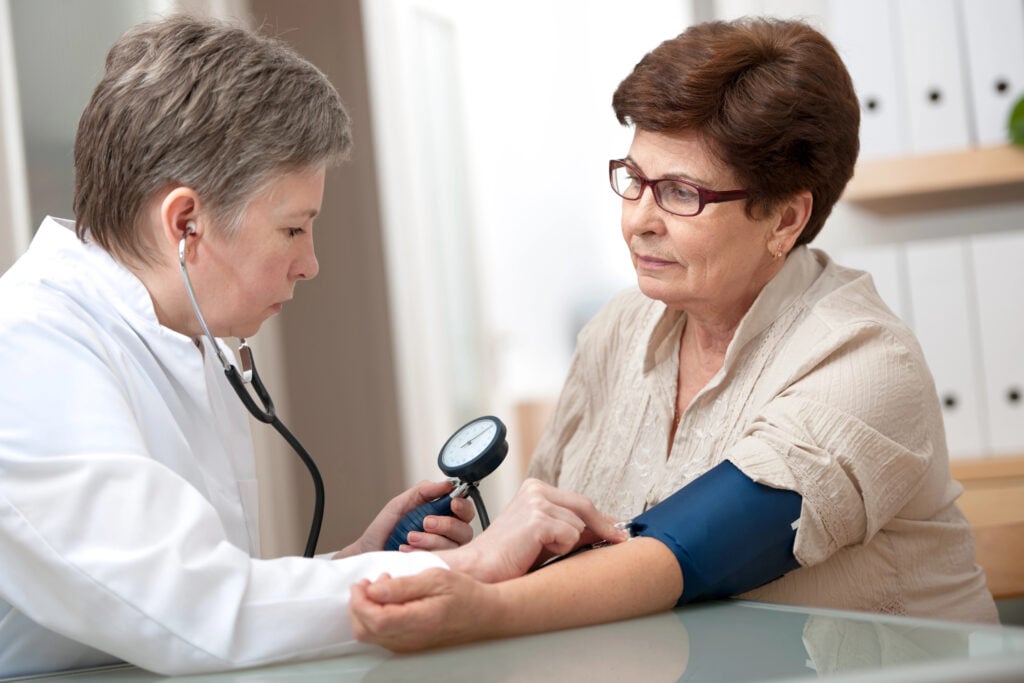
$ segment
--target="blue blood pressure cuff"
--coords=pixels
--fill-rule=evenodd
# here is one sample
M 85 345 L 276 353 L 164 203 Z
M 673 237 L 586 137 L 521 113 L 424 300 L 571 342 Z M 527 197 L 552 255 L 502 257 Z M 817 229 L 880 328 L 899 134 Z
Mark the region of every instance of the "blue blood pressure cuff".
M 774 580 L 799 566 L 793 552 L 802 499 L 797 493 L 756 483 L 729 461 L 724 461 L 666 499 L 634 519 L 630 525 L 631 535 L 651 537 L 663 542 L 674 554 L 681 568 L 684 588 L 678 604 L 740 594 Z

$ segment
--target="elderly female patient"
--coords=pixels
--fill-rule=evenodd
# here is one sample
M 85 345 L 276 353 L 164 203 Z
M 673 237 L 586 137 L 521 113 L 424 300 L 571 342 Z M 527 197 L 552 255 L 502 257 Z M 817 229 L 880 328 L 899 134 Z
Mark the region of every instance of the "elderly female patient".
M 809 244 L 821 230 L 852 173 L 858 150 L 859 109 L 849 76 L 835 50 L 821 34 L 802 23 L 762 20 L 697 25 L 647 54 L 613 94 L 617 119 L 635 130 L 627 155 L 609 162 L 611 189 L 622 197 L 621 231 L 637 274 L 638 288 L 615 297 L 580 333 L 576 355 L 556 410 L 532 460 L 531 475 L 590 496 L 603 511 L 630 521 L 639 539 L 568 558 L 510 582 L 487 586 L 456 574 L 435 572 L 356 586 L 353 601 L 357 637 L 401 649 L 557 628 L 636 615 L 695 600 L 736 595 L 765 601 L 992 622 L 997 614 L 974 556 L 970 527 L 954 502 L 962 489 L 950 477 L 940 411 L 931 376 L 913 334 L 883 304 L 866 274 L 841 267 Z M 428 639 L 410 625 L 432 620 L 440 626 Z

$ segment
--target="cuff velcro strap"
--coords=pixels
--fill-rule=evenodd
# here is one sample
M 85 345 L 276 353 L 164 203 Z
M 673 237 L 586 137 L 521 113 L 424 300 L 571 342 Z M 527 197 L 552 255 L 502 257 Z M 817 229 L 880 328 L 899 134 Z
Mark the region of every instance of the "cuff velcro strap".
M 799 566 L 792 552 L 803 498 L 797 493 L 756 483 L 745 475 L 729 461 L 724 461 L 671 496 L 634 519 L 631 526 L 633 535 L 657 538 L 674 553 L 682 571 L 684 589 L 678 604 L 740 594 L 776 579 Z

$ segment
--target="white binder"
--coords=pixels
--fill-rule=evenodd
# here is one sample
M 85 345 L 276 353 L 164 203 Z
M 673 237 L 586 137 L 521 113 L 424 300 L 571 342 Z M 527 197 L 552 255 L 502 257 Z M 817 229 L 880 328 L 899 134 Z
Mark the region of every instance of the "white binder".
M 823 29 L 823 18 L 827 11 L 828 0 L 763 0 L 763 14 L 767 16 L 785 19 L 794 19 L 803 21 L 819 29 Z
M 985 392 L 986 419 L 991 451 L 995 454 L 1024 454 L 1024 300 L 1024 232 L 977 234 L 970 238 L 970 242 L 976 285 L 977 310 Z
M 956 0 L 898 0 L 895 4 L 901 37 L 903 72 L 906 78 L 903 92 L 908 119 L 910 148 L 913 153 L 929 153 L 968 148 L 971 144 L 967 102 L 966 77 L 963 61 Z M 985 3 L 975 3 L 980 9 Z
M 714 5 L 715 18 L 728 21 L 732 20 L 745 16 L 756 16 L 765 14 L 765 0 L 715 0 Z
M 856 247 L 845 249 L 837 253 L 837 262 L 844 266 L 865 271 L 871 275 L 876 289 L 884 303 L 892 310 L 895 315 L 905 321 L 909 321 L 909 312 L 907 276 L 903 244 L 887 244 Z
M 806 21 L 816 27 L 820 22 L 820 18 L 824 13 L 827 0 L 715 0 L 714 5 L 715 19 L 730 20 L 745 16 L 763 16 L 788 19 L 798 19 Z
M 976 337 L 973 290 L 965 238 L 908 242 L 905 247 L 911 311 L 911 325 L 918 338 L 933 375 L 942 409 L 950 458 L 980 457 L 987 454 L 987 439 L 983 430 L 982 392 L 979 382 L 981 376 Z
M 902 87 L 901 53 L 898 47 L 898 29 L 894 5 L 888 0 L 862 0 L 858 3 L 847 0 L 830 0 L 828 7 L 829 21 L 829 36 L 850 72 L 861 107 L 860 156 L 861 160 L 904 155 L 909 152 L 908 128 L 901 91 Z
M 1024 0 L 987 0 L 983 2 L 960 0 L 960 7 L 968 72 L 970 79 L 970 91 L 975 139 L 979 145 L 990 146 L 1008 143 L 1008 118 L 1015 102 L 1024 95 Z

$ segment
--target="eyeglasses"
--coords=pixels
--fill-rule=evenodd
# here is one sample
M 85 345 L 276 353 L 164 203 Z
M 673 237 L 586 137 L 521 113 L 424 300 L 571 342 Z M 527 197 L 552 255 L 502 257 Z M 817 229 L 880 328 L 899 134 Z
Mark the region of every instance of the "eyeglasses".
M 627 200 L 639 200 L 647 186 L 651 186 L 655 201 L 660 208 L 674 215 L 686 217 L 699 215 L 707 204 L 725 202 L 748 198 L 748 192 L 744 190 L 714 191 L 685 180 L 670 178 L 656 179 L 652 180 L 645 177 L 635 168 L 623 160 L 610 160 L 609 165 L 609 174 L 611 187 L 616 194 Z

